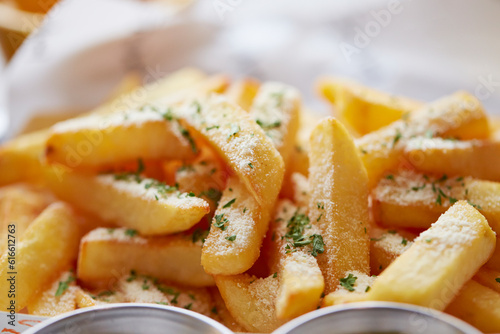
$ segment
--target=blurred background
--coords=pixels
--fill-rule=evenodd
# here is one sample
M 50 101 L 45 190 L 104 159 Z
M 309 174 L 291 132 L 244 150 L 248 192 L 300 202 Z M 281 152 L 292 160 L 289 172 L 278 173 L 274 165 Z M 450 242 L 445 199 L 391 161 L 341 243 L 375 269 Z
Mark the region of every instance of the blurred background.
M 155 80 L 180 67 L 195 66 L 209 72 L 224 72 L 235 78 L 250 76 L 262 80 L 279 80 L 296 86 L 302 91 L 306 103 L 319 113 L 328 113 L 328 108 L 315 93 L 314 84 L 318 77 L 328 75 L 349 77 L 379 89 L 428 101 L 460 89 L 465 89 L 476 95 L 491 113 L 500 113 L 500 42 L 500 0 L 455 1 L 449 0 L 360 0 L 356 1 L 292 0 L 160 0 L 154 1 L 118 0 L 0 0 L 0 138 L 18 134 L 34 115 L 85 111 L 102 102 L 125 76 L 135 72 L 145 82 Z

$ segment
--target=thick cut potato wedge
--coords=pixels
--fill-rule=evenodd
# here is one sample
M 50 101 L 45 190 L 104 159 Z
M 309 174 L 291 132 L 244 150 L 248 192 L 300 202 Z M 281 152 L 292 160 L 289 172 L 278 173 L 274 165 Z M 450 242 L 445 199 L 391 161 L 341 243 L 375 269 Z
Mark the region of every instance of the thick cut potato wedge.
M 29 303 L 28 308 L 29 314 L 52 317 L 63 313 L 72 311 L 77 308 L 77 295 L 80 289 L 76 286 L 73 271 L 66 271 L 61 275 L 50 285 L 48 289 L 39 294 L 34 300 Z
M 210 92 L 217 92 L 227 85 L 227 78 L 220 76 L 213 76 L 192 87 L 170 94 L 162 95 L 167 90 L 160 81 L 156 87 L 153 82 L 154 89 L 145 87 L 145 95 L 137 100 L 133 100 L 123 104 L 116 102 L 120 107 L 103 107 L 103 110 L 95 110 L 84 117 L 80 117 L 56 124 L 52 128 L 46 144 L 45 156 L 49 163 L 60 163 L 72 168 L 86 168 L 112 165 L 113 163 L 134 160 L 140 157 L 147 159 L 172 158 L 179 159 L 192 158 L 197 152 L 197 147 L 188 130 L 181 126 L 168 109 L 162 110 L 143 104 L 147 101 L 157 100 L 159 104 L 170 106 L 191 96 L 199 94 L 204 95 Z M 144 101 L 144 96 L 150 97 Z
M 223 96 L 212 94 L 206 98 L 189 100 L 173 110 L 173 114 L 189 129 L 209 143 L 243 182 L 259 204 L 266 207 L 272 208 L 282 185 L 284 170 L 283 160 L 271 141 L 257 123 L 252 119 L 250 115 L 239 107 L 228 102 Z
M 380 301 L 389 301 L 407 303 L 443 310 L 447 307 L 463 286 L 489 258 L 495 246 L 495 234 L 489 226 L 485 218 L 475 209 L 465 201 L 458 201 L 427 230 L 414 240 L 414 244 L 393 262 L 377 279 L 370 290 L 368 296 L 369 300 Z
M 485 265 L 487 268 L 492 269 L 498 271 L 500 271 L 500 241 L 498 237 L 497 236 L 497 241 L 495 249 L 492 255 L 488 261 Z
M 315 257 L 324 250 L 323 243 L 316 228 L 312 226 L 307 216 L 288 200 L 281 200 L 276 207 L 273 223 L 271 222 L 268 234 L 271 238 L 266 239 L 269 251 L 269 267 L 279 281 L 279 289 L 276 304 L 276 311 L 278 319 L 287 319 L 294 318 L 317 308 L 324 289 L 324 279 Z
M 246 79 L 240 80 L 230 85 L 225 93 L 229 101 L 241 107 L 243 110 L 250 111 L 253 101 L 259 90 L 260 85 L 259 81 L 254 79 L 248 78 Z
M 500 293 L 500 282 L 497 280 L 500 280 L 500 272 L 498 271 L 483 267 L 476 274 L 473 278 L 474 280 L 483 285 L 497 292 L 498 293 Z
M 480 211 L 486 218 L 494 231 L 500 232 L 500 183 L 460 177 L 448 178 L 444 176 L 440 178 L 430 177 L 410 171 L 402 171 L 397 174 L 391 174 L 381 180 L 372 193 L 374 217 L 376 221 L 384 225 L 391 226 L 422 228 L 427 228 L 457 200 L 466 200 Z
M 211 311 L 211 317 L 222 324 L 230 329 L 234 332 L 243 332 L 246 330 L 242 326 L 238 324 L 231 314 L 227 308 L 223 299 L 218 289 L 216 288 L 211 288 L 210 291 L 214 304 L 214 306 Z
M 14 310 L 22 309 L 48 285 L 74 262 L 77 257 L 80 238 L 80 228 L 72 211 L 68 206 L 62 203 L 54 203 L 42 212 L 29 227 L 21 240 L 15 237 L 15 263 L 12 262 L 12 248 L 2 255 L 0 259 L 0 304 L 3 310 L 7 310 L 11 304 L 11 300 L 15 300 Z M 14 284 L 16 291 L 11 291 Z M 11 241 L 9 247 L 13 246 Z
M 367 170 L 370 182 L 370 186 L 374 186 L 385 172 L 396 167 L 400 164 L 407 164 L 403 152 L 407 140 L 413 137 L 427 135 L 431 137 L 435 136 L 459 138 L 464 140 L 469 139 L 483 139 L 489 136 L 488 119 L 479 101 L 473 96 L 465 92 L 459 92 L 428 104 L 416 111 L 411 113 L 407 118 L 396 121 L 385 127 L 357 139 L 356 143 L 362 155 L 363 161 Z
M 302 207 L 307 207 L 309 203 L 309 195 L 310 191 L 309 186 L 309 182 L 307 177 L 300 173 L 293 173 L 291 176 L 291 180 L 293 192 L 293 201 L 297 206 Z
M 49 168 L 46 172 L 46 180 L 52 191 L 59 197 L 82 209 L 95 215 L 104 221 L 114 223 L 124 227 L 137 230 L 141 235 L 154 235 L 172 233 L 184 231 L 192 227 L 205 215 L 210 211 L 210 205 L 202 199 L 187 193 L 180 193 L 177 189 L 150 179 L 143 179 L 137 176 L 124 174 L 95 176 L 80 174 L 69 171 L 55 175 Z
M 484 141 L 479 140 L 463 141 L 448 140 L 440 138 L 414 138 L 409 141 L 405 149 L 405 154 L 408 161 L 410 161 L 415 168 L 423 172 L 442 174 L 468 176 L 491 181 L 500 181 L 500 170 L 498 167 L 500 164 L 500 141 L 494 141 L 490 140 Z
M 325 243 L 325 252 L 318 256 L 318 263 L 325 278 L 325 292 L 329 293 L 335 290 L 338 285 L 339 279 L 345 276 L 347 272 L 370 273 L 369 260 L 369 239 L 367 230 L 369 226 L 368 205 L 368 180 L 366 172 L 352 139 L 343 126 L 336 119 L 329 118 L 324 120 L 316 127 L 311 136 L 310 149 L 310 162 L 309 181 L 310 187 L 309 216 L 311 220 L 320 230 Z
M 378 275 L 385 269 L 398 257 L 406 251 L 413 243 L 416 236 L 412 233 L 400 230 L 391 229 L 386 230 L 373 226 L 370 229 L 370 261 L 371 273 L 374 275 Z
M 423 103 L 404 97 L 399 97 L 364 86 L 354 81 L 340 78 L 323 78 L 318 83 L 318 88 L 320 92 L 328 101 L 334 105 L 337 113 L 344 120 L 356 131 L 362 135 L 369 133 L 400 119 L 404 115 L 420 108 Z
M 249 332 L 270 333 L 285 322 L 280 320 L 276 317 L 275 303 L 279 286 L 278 279 L 271 276 L 264 279 L 244 274 L 233 276 L 215 276 L 215 281 L 228 309 L 236 321 Z
M 177 235 L 157 237 L 145 237 L 139 236 L 124 228 L 99 228 L 87 234 L 81 241 L 78 262 L 78 278 L 86 284 L 94 286 L 101 286 L 115 281 L 132 270 L 163 280 L 167 280 L 175 283 L 198 287 L 214 285 L 213 278 L 204 272 L 200 262 L 201 254 L 201 243 L 188 235 Z
M 147 159 L 159 159 L 163 158 L 176 159 L 185 159 L 193 157 L 197 152 L 197 148 L 189 140 L 189 133 L 176 121 L 165 121 L 163 114 L 155 109 L 146 108 L 143 112 L 124 111 L 101 115 L 94 114 L 61 122 L 53 126 L 46 144 L 45 156 L 49 163 L 59 163 L 72 168 L 86 168 L 112 165 L 114 163 L 134 160 L 140 157 Z
M 485 333 L 495 333 L 500 332 L 500 294 L 472 280 L 465 284 L 465 285 L 459 294 L 446 309 L 446 312 L 467 322 L 481 331 Z
M 9 225 L 15 225 L 16 234 L 18 238 L 22 237 L 24 233 L 33 221 L 54 199 L 48 192 L 33 186 L 25 184 L 16 184 L 0 188 L 0 250 L 2 253 L 7 250 Z
M 229 180 L 220 200 L 208 235 L 203 246 L 201 262 L 206 272 L 211 274 L 230 275 L 242 273 L 251 268 L 259 256 L 262 243 L 268 227 L 270 215 L 270 208 L 259 205 L 254 197 L 248 190 L 244 183 L 237 177 L 233 176 Z
M 376 279 L 376 276 L 371 276 L 361 273 L 351 272 L 341 282 L 335 291 L 332 292 L 325 296 L 322 303 L 322 307 L 331 306 L 348 303 L 366 301 L 367 299 L 367 293 L 371 288 Z
M 300 93 L 294 88 L 290 86 L 276 82 L 267 82 L 261 86 L 253 102 L 250 113 L 254 120 L 259 124 L 266 134 L 271 140 L 282 157 L 286 167 L 288 166 L 289 159 L 293 149 L 299 124 L 299 112 L 301 108 Z
M 45 142 L 48 136 L 48 130 L 42 130 L 29 134 L 23 135 L 6 143 L 0 147 L 0 176 L 0 185 L 4 185 L 17 182 L 40 181 L 41 177 L 41 160 L 45 147 Z

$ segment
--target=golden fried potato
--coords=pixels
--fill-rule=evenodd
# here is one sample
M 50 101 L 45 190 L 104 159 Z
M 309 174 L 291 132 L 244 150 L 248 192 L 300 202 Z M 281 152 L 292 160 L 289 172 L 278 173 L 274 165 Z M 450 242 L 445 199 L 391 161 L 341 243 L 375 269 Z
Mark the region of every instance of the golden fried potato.
M 310 191 L 309 210 L 308 214 L 313 224 L 319 228 L 325 244 L 325 253 L 318 255 L 318 263 L 325 278 L 325 292 L 329 293 L 335 290 L 338 285 L 339 279 L 345 276 L 347 272 L 370 273 L 369 260 L 369 239 L 367 230 L 369 226 L 368 205 L 368 180 L 366 172 L 352 138 L 338 121 L 332 118 L 324 120 L 316 127 L 311 136 L 310 149 L 310 168 L 309 177 Z
M 282 185 L 284 170 L 283 160 L 271 141 L 246 111 L 228 102 L 223 96 L 213 94 L 205 99 L 197 99 L 189 100 L 177 108 L 173 108 L 173 114 L 185 124 L 187 128 L 197 134 L 204 140 L 209 143 L 243 182 L 260 205 L 272 208 Z
M 300 93 L 294 88 L 290 86 L 276 82 L 266 82 L 260 88 L 253 102 L 250 112 L 251 116 L 264 131 L 267 137 L 269 137 L 278 151 L 281 155 L 285 164 L 285 168 L 288 168 L 288 164 L 293 150 L 299 123 L 299 112 L 301 108 Z
M 379 129 L 399 119 L 404 115 L 420 108 L 423 104 L 408 98 L 395 96 L 369 87 L 364 86 L 354 81 L 340 78 L 324 78 L 319 81 L 317 85 L 321 95 L 334 105 L 337 113 L 341 119 L 346 121 L 352 128 L 362 135 Z
M 428 135 L 430 138 L 435 136 L 465 139 L 476 139 L 488 138 L 489 132 L 488 119 L 479 101 L 473 96 L 465 92 L 458 92 L 426 105 L 417 111 L 411 113 L 407 118 L 396 121 L 387 126 L 366 135 L 355 141 L 361 153 L 363 161 L 367 170 L 370 182 L 370 187 L 374 186 L 386 171 L 394 168 L 401 164 L 408 164 L 403 158 L 403 151 L 408 139 L 418 136 Z
M 0 188 L 0 248 L 3 252 L 7 249 L 9 225 L 15 225 L 16 234 L 18 238 L 22 237 L 29 226 L 38 215 L 51 203 L 55 200 L 51 194 L 40 188 L 25 184 L 16 184 Z
M 324 279 L 315 257 L 324 251 L 324 244 L 318 229 L 313 226 L 307 216 L 297 207 L 288 200 L 280 200 L 276 208 L 274 218 L 270 225 L 268 234 L 271 238 L 266 239 L 269 251 L 268 258 L 270 270 L 279 279 L 279 287 L 276 305 L 276 314 L 279 319 L 291 319 L 316 309 L 319 304 L 324 288 Z
M 341 279 L 339 285 L 336 290 L 325 296 L 322 303 L 322 307 L 332 306 L 342 304 L 365 301 L 367 300 L 367 293 L 371 288 L 376 279 L 376 276 L 369 276 L 362 273 L 350 272 L 347 276 Z
M 137 174 L 132 173 L 99 175 L 97 176 L 81 174 L 69 171 L 57 174 L 50 170 L 46 170 L 46 180 L 51 190 L 59 197 L 82 209 L 95 215 L 106 222 L 111 222 L 127 228 L 134 229 L 143 235 L 154 235 L 172 233 L 184 231 L 192 227 L 205 215 L 210 211 L 209 203 L 191 193 L 180 193 L 175 186 L 169 186 L 152 179 L 143 179 Z
M 500 183 L 473 179 L 468 177 L 448 177 L 444 174 L 441 178 L 428 176 L 409 171 L 402 171 L 396 174 L 390 174 L 380 181 L 372 193 L 373 209 L 375 220 L 380 223 L 389 226 L 427 228 L 454 203 L 459 200 L 465 200 L 478 209 L 486 218 L 494 231 L 500 231 Z
M 478 140 L 462 141 L 439 138 L 416 138 L 409 140 L 405 150 L 405 155 L 415 168 L 423 172 L 438 174 L 469 176 L 480 179 L 495 181 L 500 181 L 500 170 L 496 167 L 500 165 L 500 141 L 488 140 Z
M 81 241 L 78 262 L 78 278 L 88 286 L 100 286 L 115 281 L 132 270 L 163 280 L 167 280 L 176 283 L 200 287 L 214 285 L 213 278 L 204 271 L 200 263 L 201 251 L 201 240 L 196 239 L 195 236 L 178 234 L 169 236 L 153 237 L 144 237 L 137 235 L 135 231 L 123 228 L 98 228 L 87 234 Z
M 395 260 L 377 279 L 368 293 L 368 299 L 375 301 L 387 301 L 408 303 L 428 307 L 439 310 L 444 310 L 457 294 L 463 286 L 489 258 L 495 246 L 495 234 L 489 226 L 485 218 L 475 209 L 465 201 L 458 201 L 427 230 L 420 234 L 411 247 Z
M 48 284 L 70 266 L 77 259 L 79 241 L 81 236 L 80 227 L 72 210 L 65 204 L 58 202 L 51 205 L 41 213 L 29 227 L 22 238 L 9 238 L 8 250 L 0 259 L 0 303 L 2 309 L 7 310 L 13 299 L 12 294 L 15 293 L 15 310 L 20 310 L 27 306 Z M 15 262 L 12 261 L 13 253 L 15 251 Z M 9 231 L 15 237 L 15 232 Z M 14 293 L 11 289 L 15 285 Z M 16 271 L 18 274 L 9 274 Z
M 456 298 L 453 300 L 445 311 L 450 314 L 467 322 L 481 331 L 487 333 L 495 333 L 500 331 L 500 294 L 472 280 L 466 283 Z
M 208 235 L 202 249 L 201 262 L 206 272 L 211 274 L 228 275 L 240 274 L 250 269 L 260 255 L 260 248 L 268 227 L 270 215 L 270 208 L 259 205 L 254 197 L 248 190 L 245 184 L 237 177 L 233 175 L 229 180 L 220 200 Z
M 77 305 L 76 301 L 79 288 L 76 286 L 74 274 L 72 271 L 66 271 L 59 276 L 50 286 L 47 290 L 44 291 L 28 304 L 28 309 L 29 313 L 34 315 L 52 317 L 63 313 L 72 311 L 76 309 Z
M 398 257 L 402 254 L 412 245 L 416 235 L 406 231 L 393 229 L 382 229 L 371 225 L 370 232 L 370 260 L 371 274 L 378 275 L 394 261 Z
M 251 276 L 246 274 L 231 276 L 215 276 L 216 284 L 228 309 L 235 320 L 249 332 L 270 333 L 285 322 L 277 319 L 275 308 L 275 303 L 279 286 L 278 279 L 271 276 L 264 279 Z
M 246 111 L 250 111 L 251 107 L 253 103 L 254 99 L 258 92 L 260 87 L 260 82 L 254 79 L 250 78 L 239 80 L 230 85 L 225 93 L 229 101 L 239 106 Z

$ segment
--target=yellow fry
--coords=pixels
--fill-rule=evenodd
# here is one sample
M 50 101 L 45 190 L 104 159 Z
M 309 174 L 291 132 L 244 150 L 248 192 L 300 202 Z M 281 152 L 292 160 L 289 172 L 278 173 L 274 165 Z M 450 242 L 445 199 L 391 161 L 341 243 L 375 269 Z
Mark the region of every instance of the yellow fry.
M 15 294 L 15 310 L 23 309 L 34 298 L 54 279 L 58 276 L 76 260 L 78 252 L 78 246 L 80 238 L 80 228 L 72 211 L 65 203 L 53 203 L 38 216 L 25 233 L 21 241 L 16 237 L 15 242 L 15 266 L 10 267 L 11 262 L 9 258 L 9 252 L 4 253 L 0 259 L 0 290 L 2 294 L 0 298 L 0 304 L 3 310 L 7 310 L 11 307 L 12 293 Z M 13 293 L 12 289 L 12 284 L 16 286 Z M 13 271 L 18 274 L 8 274 Z
M 228 102 L 224 97 L 214 94 L 204 99 L 189 100 L 174 110 L 174 115 L 184 123 L 189 130 L 193 130 L 211 145 L 244 183 L 260 205 L 272 208 L 281 187 L 284 173 L 284 165 L 283 160 L 273 144 L 260 127 L 251 119 L 249 114 L 240 108 Z
M 69 171 L 56 174 L 47 168 L 46 177 L 48 185 L 57 196 L 84 210 L 93 214 L 105 221 L 136 230 L 143 235 L 153 235 L 173 233 L 184 231 L 192 227 L 205 215 L 209 212 L 210 208 L 208 203 L 202 199 L 187 193 L 181 193 L 174 187 L 170 187 L 151 179 L 137 179 L 129 175 L 119 180 L 115 175 L 101 175 L 97 176 L 81 174 Z
M 362 163 L 352 139 L 343 126 L 336 119 L 329 118 L 324 120 L 316 127 L 311 136 L 310 149 L 310 164 L 309 181 L 310 187 L 309 216 L 312 222 L 318 227 L 325 242 L 325 253 L 318 255 L 318 263 L 325 278 L 325 292 L 329 293 L 335 290 L 340 278 L 344 277 L 347 272 L 354 271 L 361 273 L 369 274 L 369 242 L 367 230 L 369 226 L 368 207 L 368 181 L 365 168 Z
M 249 111 L 252 105 L 254 99 L 259 89 L 260 84 L 257 80 L 249 78 L 245 78 L 247 79 L 240 80 L 230 85 L 225 93 L 229 101 L 239 106 L 244 110 Z
M 481 179 L 495 181 L 500 181 L 500 172 L 498 167 L 500 164 L 500 141 L 482 140 L 461 141 L 447 140 L 440 138 L 416 138 L 410 140 L 405 149 L 405 156 L 411 162 L 414 167 L 423 172 L 453 175 L 469 176 Z
M 123 228 L 98 228 L 87 234 L 81 241 L 78 262 L 78 278 L 89 285 L 98 286 L 115 281 L 123 275 L 128 274 L 133 270 L 156 278 L 193 286 L 209 286 L 214 284 L 212 277 L 205 273 L 200 263 L 201 251 L 201 243 L 188 235 L 178 235 L 155 237 L 144 237 L 136 235 Z
M 473 179 L 468 177 L 452 177 L 448 178 L 444 176 L 441 178 L 429 177 L 409 171 L 402 171 L 397 174 L 390 174 L 389 178 L 382 179 L 372 193 L 374 217 L 376 221 L 388 226 L 427 228 L 457 200 L 465 200 L 478 209 L 486 218 L 494 231 L 500 232 L 500 183 Z
M 407 140 L 415 136 L 421 136 L 425 135 L 458 138 L 462 139 L 487 138 L 489 134 L 488 120 L 480 102 L 473 96 L 465 92 L 458 92 L 452 95 L 428 104 L 416 111 L 411 113 L 407 118 L 396 121 L 387 126 L 366 135 L 356 141 L 369 176 L 370 186 L 374 186 L 384 172 L 395 167 L 400 163 L 403 156 L 403 151 Z
M 313 310 L 319 305 L 321 295 L 324 289 L 324 279 L 315 257 L 318 253 L 311 254 L 314 250 L 311 244 L 295 248 L 293 240 L 286 237 L 288 232 L 287 223 L 306 223 L 308 217 L 299 211 L 297 207 L 287 200 L 281 200 L 277 205 L 274 219 L 271 223 L 268 235 L 272 235 L 270 240 L 266 240 L 269 246 L 269 259 L 271 271 L 279 281 L 279 287 L 276 305 L 276 314 L 279 319 L 291 319 Z M 317 229 L 311 226 L 309 222 L 304 233 L 304 239 L 312 242 Z
M 427 230 L 416 239 L 411 247 L 395 260 L 377 279 L 369 292 L 369 300 L 380 301 L 389 301 L 407 303 L 428 307 L 443 311 L 458 293 L 462 287 L 488 259 L 493 251 L 496 239 L 494 234 L 485 218 L 475 209 L 464 201 L 458 201 Z
M 254 197 L 247 189 L 244 183 L 237 177 L 233 176 L 229 179 L 212 222 L 212 226 L 203 246 L 201 262 L 206 272 L 213 274 L 232 275 L 244 272 L 250 268 L 259 257 L 261 244 L 267 230 L 270 216 L 269 208 L 260 206 Z
M 324 78 L 318 82 L 318 88 L 320 92 L 329 102 L 333 104 L 338 115 L 349 124 L 361 135 L 377 130 L 399 119 L 404 115 L 409 113 L 421 107 L 423 103 L 404 97 L 399 97 L 364 86 L 354 81 L 340 78 Z
M 446 312 L 467 322 L 481 331 L 485 333 L 496 333 L 500 331 L 500 294 L 472 280 L 463 287 L 459 294 L 451 303 L 446 310 Z

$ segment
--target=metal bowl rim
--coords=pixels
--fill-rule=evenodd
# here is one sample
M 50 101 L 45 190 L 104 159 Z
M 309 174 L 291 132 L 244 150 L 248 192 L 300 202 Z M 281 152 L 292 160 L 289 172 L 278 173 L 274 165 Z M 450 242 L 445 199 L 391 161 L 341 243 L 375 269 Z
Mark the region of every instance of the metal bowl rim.
M 467 334 L 483 334 L 478 329 L 463 321 L 451 315 L 429 308 L 408 304 L 392 302 L 373 302 L 368 301 L 364 302 L 357 302 L 348 304 L 332 306 L 327 307 L 307 313 L 286 323 L 274 331 L 273 334 L 287 334 L 292 330 L 317 318 L 333 313 L 337 313 L 350 311 L 372 309 L 401 310 L 409 312 L 417 313 L 423 316 L 433 318 L 439 321 L 447 323 L 457 329 L 462 331 Z
M 223 334 L 234 334 L 234 332 L 217 321 L 199 313 L 177 307 L 162 305 L 158 305 L 142 303 L 116 303 L 111 305 L 102 305 L 83 308 L 62 314 L 48 319 L 23 332 L 23 334 L 34 334 L 41 330 L 67 320 L 81 316 L 82 314 L 91 313 L 97 311 L 101 311 L 106 312 L 107 310 L 128 309 L 153 309 L 171 313 L 175 313 L 185 315 L 193 318 L 217 330 Z

